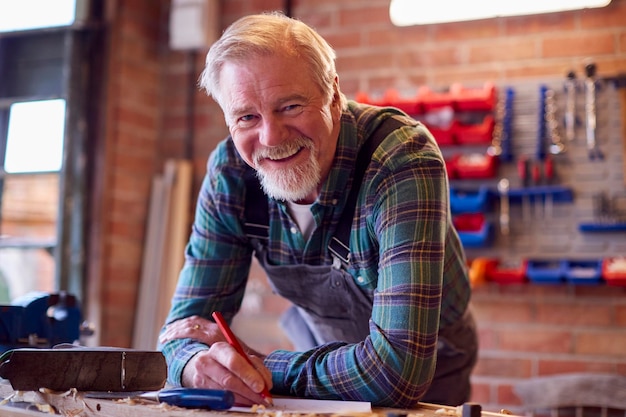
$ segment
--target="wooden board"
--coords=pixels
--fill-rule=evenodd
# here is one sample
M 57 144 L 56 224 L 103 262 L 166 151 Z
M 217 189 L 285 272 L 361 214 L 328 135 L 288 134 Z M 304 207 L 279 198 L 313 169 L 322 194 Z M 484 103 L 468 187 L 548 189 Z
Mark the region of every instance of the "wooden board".
M 191 162 L 171 159 L 166 161 L 163 175 L 156 177 L 153 181 L 146 239 L 146 247 L 144 253 L 138 306 L 135 321 L 132 346 L 136 349 L 156 349 L 159 332 L 166 319 L 179 274 L 184 262 L 184 250 L 190 232 L 189 227 L 191 194 L 193 170 Z
M 61 393 L 49 393 L 29 392 L 24 394 L 24 400 L 44 404 L 50 404 L 62 415 L 69 416 L 92 417 L 226 417 L 251 417 L 264 415 L 239 412 L 192 410 L 163 405 L 145 400 L 129 402 L 128 400 L 111 400 L 86 398 L 80 393 L 71 392 Z M 359 417 L 386 417 L 391 412 L 409 417 L 438 417 L 455 416 L 455 407 L 447 407 L 434 404 L 420 403 L 420 407 L 410 410 L 406 410 L 386 408 L 376 408 L 370 413 L 357 415 Z M 45 415 L 35 411 L 22 412 L 8 406 L 0 406 L 0 416 L 5 417 L 41 417 Z M 5 398 L 14 392 L 5 384 L 0 384 L 0 397 Z M 482 417 L 510 417 L 512 415 L 482 411 Z

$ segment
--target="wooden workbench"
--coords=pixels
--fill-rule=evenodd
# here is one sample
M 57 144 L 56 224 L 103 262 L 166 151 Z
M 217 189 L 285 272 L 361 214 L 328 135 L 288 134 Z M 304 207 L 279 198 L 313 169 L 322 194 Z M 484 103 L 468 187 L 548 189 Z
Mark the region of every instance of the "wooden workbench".
M 0 417 L 44 417 L 51 414 L 44 413 L 47 406 L 53 406 L 55 410 L 49 409 L 50 413 L 56 412 L 67 417 L 211 417 L 269 417 L 272 413 L 265 414 L 261 413 L 256 414 L 224 411 L 215 411 L 193 410 L 174 407 L 145 400 L 114 400 L 87 398 L 81 393 L 51 393 L 28 392 L 20 394 L 24 402 L 33 404 L 26 409 L 8 402 L 0 406 Z M 409 410 L 373 408 L 372 413 L 358 415 L 358 417 L 386 417 L 393 413 L 398 416 L 415 417 L 436 417 L 455 416 L 456 408 L 423 403 L 417 409 Z M 7 398 L 15 393 L 9 384 L 0 382 L 0 398 Z M 510 417 L 512 415 L 482 411 L 482 417 Z M 44 411 L 39 411 L 35 404 L 39 405 Z M 297 417 L 294 413 L 289 415 L 293 417 Z M 283 413 L 281 417 L 288 417 Z

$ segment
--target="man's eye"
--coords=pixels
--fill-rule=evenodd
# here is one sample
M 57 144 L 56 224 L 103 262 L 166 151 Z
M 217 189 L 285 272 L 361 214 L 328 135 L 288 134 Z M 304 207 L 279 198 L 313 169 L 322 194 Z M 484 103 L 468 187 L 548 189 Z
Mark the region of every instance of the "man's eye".
M 302 111 L 302 106 L 299 104 L 292 104 L 288 105 L 283 108 L 283 112 L 290 113 L 288 114 L 298 113 Z
M 241 127 L 249 127 L 253 126 L 257 119 L 256 115 L 250 114 L 249 115 L 245 115 L 238 118 L 237 119 L 237 125 Z

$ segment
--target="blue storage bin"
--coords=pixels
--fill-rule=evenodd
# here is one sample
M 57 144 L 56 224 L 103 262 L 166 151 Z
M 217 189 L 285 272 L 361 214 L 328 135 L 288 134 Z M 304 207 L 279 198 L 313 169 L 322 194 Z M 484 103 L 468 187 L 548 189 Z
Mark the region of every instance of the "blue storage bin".
M 478 248 L 490 246 L 491 242 L 492 230 L 493 226 L 489 221 L 485 221 L 479 231 L 457 231 L 460 239 L 463 246 L 467 248 Z
M 572 260 L 566 261 L 565 276 L 566 280 L 572 284 L 589 285 L 593 285 L 601 283 L 602 275 L 602 260 L 596 260 Z
M 529 260 L 527 266 L 527 271 L 526 273 L 530 281 L 536 283 L 562 283 L 565 278 L 566 261 L 558 260 Z
M 487 186 L 482 186 L 477 190 L 463 190 L 452 188 L 450 190 L 450 205 L 452 213 L 471 213 L 484 212 L 489 195 Z

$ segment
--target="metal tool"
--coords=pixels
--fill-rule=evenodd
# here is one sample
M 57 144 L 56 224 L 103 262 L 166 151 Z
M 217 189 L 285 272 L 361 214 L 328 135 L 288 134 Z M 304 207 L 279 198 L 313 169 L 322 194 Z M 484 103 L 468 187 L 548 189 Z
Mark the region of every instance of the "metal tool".
M 548 189 L 545 194 L 544 209 L 544 219 L 548 220 L 552 218 L 553 210 L 554 196 L 552 191 Z M 547 157 L 544 164 L 544 173 L 545 183 L 548 185 L 552 184 L 554 177 L 554 169 L 553 160 L 551 157 Z
M 518 176 L 524 189 L 522 191 L 522 216 L 525 223 L 529 222 L 531 218 L 531 212 L 530 201 L 527 188 L 530 184 L 530 174 L 529 172 L 530 162 L 527 157 L 523 157 L 518 160 L 517 166 Z
M 596 136 L 596 82 L 595 78 L 597 68 L 594 62 L 590 62 L 585 65 L 585 97 L 586 131 L 587 141 L 588 157 L 592 160 L 605 158 L 599 147 Z
M 86 347 L 56 349 L 26 348 L 7 351 L 0 358 L 0 377 L 8 379 L 14 390 L 33 391 L 45 388 L 55 391 L 65 391 L 73 388 L 79 391 L 111 391 L 122 392 L 159 390 L 164 387 L 167 376 L 167 365 L 163 353 L 159 351 L 146 351 L 109 347 L 90 348 Z
M 546 124 L 546 133 L 550 140 L 549 151 L 550 154 L 557 155 L 565 152 L 566 148 L 565 144 L 563 143 L 559 129 L 559 124 L 557 116 L 556 92 L 552 89 L 547 89 L 545 93 L 544 104 L 544 121 Z
M 508 236 L 510 232 L 510 215 L 509 210 L 510 206 L 509 197 L 509 180 L 503 177 L 498 183 L 497 187 L 500 197 L 500 215 L 499 219 L 500 223 L 500 231 L 503 236 Z
M 33 292 L 17 298 L 9 305 L 0 305 L 0 353 L 13 349 L 29 347 L 48 348 L 61 343 L 72 343 L 77 341 L 82 333 L 81 322 L 81 313 L 79 303 L 76 297 L 64 292 L 55 293 Z
M 565 83 L 565 102 L 566 100 L 564 121 L 565 125 L 565 135 L 568 142 L 573 142 L 575 139 L 576 115 L 576 92 L 577 86 L 576 75 L 574 71 L 569 71 Z
M 84 395 L 88 398 L 109 399 L 141 398 L 180 407 L 187 408 L 217 410 L 226 410 L 231 408 L 234 403 L 234 394 L 230 391 L 224 390 L 193 388 L 171 388 L 158 391 L 146 392 L 89 392 Z

